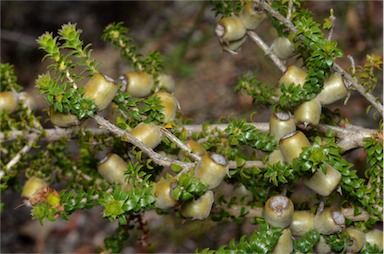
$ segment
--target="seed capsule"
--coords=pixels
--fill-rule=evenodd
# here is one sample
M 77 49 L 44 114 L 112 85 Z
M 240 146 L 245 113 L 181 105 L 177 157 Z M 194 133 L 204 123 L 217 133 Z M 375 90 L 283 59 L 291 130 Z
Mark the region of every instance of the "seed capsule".
M 208 217 L 212 208 L 212 206 L 214 202 L 214 196 L 212 191 L 207 191 L 207 192 L 195 200 L 188 201 L 181 206 L 181 210 L 180 211 L 182 215 L 183 216 L 187 218 L 192 218 L 193 220 L 197 219 L 199 220 L 203 220 Z
M 217 187 L 223 180 L 226 174 L 228 174 L 229 166 L 227 160 L 222 155 L 215 153 L 205 153 L 202 158 L 200 162 L 195 169 L 195 176 L 202 182 L 208 185 L 208 189 L 212 189 Z
M 238 184 L 234 190 L 232 194 L 232 196 L 237 198 L 237 200 L 241 201 L 245 204 L 249 202 L 253 199 L 253 194 L 242 184 Z
M 54 111 L 52 107 L 50 107 L 48 113 L 50 117 L 51 122 L 55 125 L 59 127 L 68 127 L 78 125 L 80 124 L 80 122 L 77 116 L 69 113 L 63 113 L 56 111 Z
M 345 228 L 345 219 L 344 215 L 340 211 L 333 208 L 327 208 L 320 213 L 314 216 L 314 229 L 318 231 L 320 234 L 327 235 L 335 233 L 340 232 Z
M 373 246 L 373 245 L 377 245 L 379 249 L 379 251 L 383 251 L 383 231 L 378 229 L 374 229 L 372 230 L 367 232 L 366 235 L 366 243 L 368 243 Z M 366 247 L 362 248 L 365 249 L 365 248 Z
M 235 41 L 232 41 L 228 43 L 222 43 L 223 50 L 229 53 L 234 55 L 238 54 L 238 52 L 241 48 L 241 47 L 246 40 L 248 38 L 245 36 L 240 39 Z
M 18 97 L 16 93 L 5 91 L 7 92 L 0 92 L 0 112 L 3 111 L 7 111 L 8 113 L 12 113 L 15 111 L 16 111 L 18 103 Z
M 287 228 L 283 230 L 281 235 L 279 238 L 277 243 L 274 248 L 273 253 L 274 254 L 288 254 L 293 252 L 293 244 L 291 230 L 288 228 Z
M 166 123 L 167 122 L 173 121 L 175 119 L 177 106 L 178 104 L 177 100 L 175 96 L 167 92 L 159 92 L 154 95 L 158 97 L 159 97 L 162 105 L 163 106 L 162 111 L 164 117 L 163 121 Z
M 287 87 L 293 84 L 297 86 L 299 85 L 302 86 L 305 82 L 307 74 L 305 71 L 298 67 L 293 65 L 292 65 L 290 66 L 289 66 L 279 81 L 279 84 L 287 86 Z M 277 94 L 281 94 L 280 87 L 277 92 L 279 93 Z
M 246 28 L 245 27 L 241 21 L 237 16 L 232 16 L 230 17 L 222 18 L 217 25 L 215 29 L 216 34 L 220 39 L 222 41 L 226 43 L 230 43 L 229 42 L 238 40 L 245 36 L 246 32 Z
M 279 37 L 275 39 L 271 46 L 272 52 L 279 58 L 283 60 L 287 59 L 293 55 L 295 50 L 294 46 L 290 40 L 288 38 L 284 37 Z
M 295 121 L 292 115 L 288 112 L 276 112 L 271 115 L 269 122 L 269 134 L 274 137 L 277 142 L 285 135 L 289 133 L 294 132 L 296 129 Z
M 184 143 L 191 151 L 193 153 L 199 156 L 203 156 L 206 152 L 206 151 L 203 146 L 194 140 L 192 139 L 190 139 L 184 142 Z M 183 151 L 181 149 L 178 155 L 178 157 L 181 161 L 182 160 L 186 157 L 184 156 L 189 156 L 187 155 L 189 154 Z M 192 157 L 191 159 L 193 159 Z
M 321 168 L 318 168 L 311 178 L 304 181 L 304 184 L 313 190 L 317 193 L 322 196 L 329 196 L 339 183 L 341 179 L 341 173 L 337 170 L 328 164 L 325 164 L 327 169 L 327 170 L 326 174 L 324 174 Z
M 278 162 L 280 162 L 282 165 L 284 162 L 284 158 L 280 150 L 275 150 L 269 154 L 268 159 L 268 164 L 274 164 Z
M 256 29 L 266 17 L 266 15 L 262 9 L 257 7 L 259 7 L 259 2 L 249 1 L 244 5 L 243 5 L 239 15 L 239 18 L 244 25 L 247 29 L 252 30 Z
M 294 210 L 294 206 L 291 200 L 285 196 L 281 195 L 277 195 L 269 198 L 266 203 L 264 209 L 264 219 L 271 225 L 277 227 L 286 228 L 291 223 L 293 215 Z
M 156 202 L 155 204 L 157 208 L 164 209 L 168 209 L 173 207 L 177 205 L 178 203 L 177 201 L 172 198 L 172 192 L 175 187 L 176 187 L 177 183 L 176 179 L 171 178 L 173 179 L 167 179 L 158 181 L 154 186 L 153 195 L 155 198 Z
M 31 178 L 27 180 L 23 187 L 23 189 L 21 195 L 22 198 L 30 198 L 40 190 L 49 185 L 43 180 L 37 177 L 31 177 Z
M 105 179 L 110 183 L 124 184 L 125 182 L 125 178 L 124 174 L 128 167 L 128 164 L 118 155 L 114 153 L 111 153 L 99 162 L 97 166 L 98 171 L 103 177 Z
M 333 73 L 324 83 L 322 91 L 315 97 L 322 105 L 328 105 L 346 97 L 348 93 L 348 91 L 343 81 L 343 79 L 341 75 L 337 73 Z
M 172 76 L 171 75 L 161 74 L 158 77 L 158 87 L 161 89 L 165 89 L 163 90 L 170 92 L 171 94 L 174 90 L 175 86 L 175 82 Z
M 319 101 L 315 99 L 312 100 L 304 102 L 297 107 L 296 108 L 294 112 L 294 117 L 296 125 L 301 129 L 308 130 L 318 126 L 320 119 L 322 108 L 322 107 Z
M 133 96 L 138 97 L 145 97 L 149 95 L 151 93 L 154 86 L 154 82 L 152 77 L 150 74 L 143 72 L 128 72 L 119 78 L 123 81 L 122 82 L 126 85 L 126 91 Z
M 348 253 L 358 253 L 364 246 L 366 242 L 366 236 L 360 229 L 352 227 L 348 227 L 345 231 L 345 233 L 348 233 L 350 237 L 351 241 L 347 244 L 346 249 Z
M 293 215 L 292 220 L 289 226 L 291 230 L 293 236 L 301 236 L 303 235 L 314 228 L 314 215 L 312 212 L 308 211 L 294 211 Z
M 132 135 L 146 145 L 152 149 L 158 146 L 160 143 L 162 139 L 162 134 L 159 126 L 156 125 L 151 123 L 147 124 L 148 123 L 141 123 L 131 130 L 131 135 Z
M 112 101 L 116 95 L 118 91 L 119 86 L 115 82 L 114 80 L 100 73 L 95 73 L 88 81 L 85 87 L 85 92 L 83 98 L 93 99 L 95 104 L 99 111 L 104 110 Z
M 299 157 L 301 153 L 303 148 L 310 147 L 310 143 L 305 134 L 300 131 L 295 131 L 284 136 L 280 139 L 279 146 L 281 152 L 286 162 L 291 163 L 294 159 Z
M 326 243 L 326 241 L 323 236 L 320 236 L 320 240 L 319 241 L 315 246 L 315 250 L 316 252 L 314 253 L 322 254 L 326 254 L 331 253 L 332 250 L 329 244 Z

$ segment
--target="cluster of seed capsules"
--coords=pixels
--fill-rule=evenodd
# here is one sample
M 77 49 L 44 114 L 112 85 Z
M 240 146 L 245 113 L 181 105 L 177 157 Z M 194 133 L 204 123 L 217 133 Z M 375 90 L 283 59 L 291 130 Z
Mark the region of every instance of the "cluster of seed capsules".
M 336 208 L 326 208 L 316 215 L 310 211 L 299 211 L 294 209 L 294 202 L 299 204 L 315 200 L 317 194 L 325 198 L 335 191 L 341 180 L 341 173 L 331 165 L 326 164 L 326 173 L 320 168 L 309 178 L 302 179 L 302 187 L 289 198 L 284 195 L 271 196 L 265 204 L 263 216 L 270 225 L 285 228 L 275 248 L 273 253 L 291 253 L 293 249 L 293 238 L 298 239 L 306 233 L 314 229 L 322 235 L 327 235 L 344 231 L 349 234 L 352 244 L 346 248 L 348 252 L 356 253 L 365 248 L 366 243 L 376 244 L 382 252 L 383 247 L 383 231 L 375 229 L 365 233 L 360 229 L 352 227 L 346 228 L 344 214 Z M 319 124 L 323 106 L 329 105 L 347 97 L 349 92 L 344 83 L 341 74 L 333 73 L 325 80 L 321 92 L 313 99 L 302 103 L 294 108 L 292 112 L 274 112 L 270 118 L 269 125 L 269 132 L 279 144 L 279 148 L 271 153 L 268 158 L 268 164 L 283 163 L 290 163 L 301 154 L 303 148 L 310 147 L 311 143 L 303 132 L 316 128 Z M 257 1 L 248 1 L 242 8 L 239 15 L 222 18 L 217 25 L 215 31 L 224 50 L 236 55 L 247 37 L 247 30 L 255 30 L 266 17 L 264 12 Z M 307 74 L 304 70 L 296 66 L 290 65 L 280 79 L 279 84 L 286 85 L 303 86 L 306 80 Z M 285 60 L 295 55 L 295 48 L 289 39 L 285 37 L 277 37 L 271 45 L 271 50 L 280 60 Z M 317 253 L 328 253 L 332 251 L 322 236 L 315 248 Z M 281 95 L 281 89 L 277 88 L 277 94 Z

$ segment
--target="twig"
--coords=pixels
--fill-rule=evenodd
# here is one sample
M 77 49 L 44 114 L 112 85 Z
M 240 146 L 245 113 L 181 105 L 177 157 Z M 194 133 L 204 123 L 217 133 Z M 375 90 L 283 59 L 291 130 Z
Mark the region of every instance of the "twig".
M 35 142 L 36 142 L 37 136 L 36 136 L 33 138 L 29 139 L 27 144 L 5 165 L 5 172 L 6 172 L 12 168 L 10 167 L 12 167 L 17 164 L 24 154 L 28 153 L 32 147 Z M 1 176 L 0 178 L 1 180 Z
M 265 53 L 274 63 L 280 70 L 281 72 L 285 72 L 287 68 L 283 62 L 273 53 L 268 45 L 264 43 L 264 41 L 253 31 L 248 31 L 247 34 L 251 40 L 255 42 Z
M 378 111 L 382 116 L 384 112 L 384 109 L 382 103 L 377 100 L 371 93 L 365 91 L 364 87 L 362 85 L 358 84 L 357 80 L 355 79 L 346 71 L 336 63 L 335 62 L 332 68 L 335 72 L 339 73 L 342 75 L 347 86 L 350 85 L 355 89 L 373 105 Z M 287 28 L 291 30 L 292 32 L 297 33 L 298 30 L 292 22 L 288 19 L 283 16 L 278 12 L 276 11 L 270 6 L 265 2 L 260 2 L 265 11 L 269 13 L 275 18 L 284 24 Z
M 371 134 L 378 132 L 378 130 L 365 128 L 352 125 L 346 125 L 343 129 L 342 127 L 320 124 L 317 129 L 323 133 L 330 130 L 336 134 L 336 136 L 339 140 L 338 145 L 342 150 L 344 152 L 355 148 L 362 147 L 364 144 L 363 139 L 371 136 Z M 81 128 L 66 129 L 60 128 L 53 129 L 48 129 L 44 130 L 44 136 L 42 136 L 40 140 L 51 142 L 56 141 L 64 137 L 71 138 L 81 135 L 81 132 L 85 130 Z M 0 141 L 12 141 L 20 137 L 27 139 L 35 138 L 40 133 L 35 131 L 36 132 L 14 131 L 5 132 L 0 132 Z M 188 131 L 190 137 L 194 133 L 198 133 L 204 130 L 203 129 L 202 125 L 186 125 L 181 127 Z M 266 133 L 269 129 L 269 123 L 247 123 Z M 106 133 L 105 129 L 95 128 L 84 129 L 96 136 L 101 135 L 105 135 Z M 213 124 L 208 127 L 208 131 L 216 129 L 223 131 L 229 126 L 226 124 Z M 114 126 L 118 129 L 120 128 Z
M 94 119 L 95 119 L 98 124 L 110 132 L 114 134 L 123 140 L 131 143 L 139 148 L 154 161 L 157 165 L 164 166 L 170 166 L 174 164 L 180 165 L 183 169 L 189 169 L 194 167 L 195 163 L 190 163 L 184 162 L 177 160 L 173 160 L 167 157 L 162 156 L 154 151 L 154 150 L 148 147 L 143 143 L 128 132 L 119 128 L 105 119 L 99 115 L 95 115 Z

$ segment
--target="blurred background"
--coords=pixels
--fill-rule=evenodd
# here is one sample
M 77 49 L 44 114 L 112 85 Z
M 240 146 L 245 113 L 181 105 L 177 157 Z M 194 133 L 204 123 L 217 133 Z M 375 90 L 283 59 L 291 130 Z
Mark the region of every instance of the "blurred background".
M 154 50 L 159 51 L 164 57 L 164 72 L 173 75 L 176 82 L 175 94 L 180 103 L 183 117 L 193 119 L 194 123 L 217 120 L 221 117 L 249 117 L 253 112 L 253 121 L 268 121 L 272 109 L 253 105 L 250 97 L 234 93 L 234 87 L 238 78 L 248 72 L 256 74 L 260 80 L 275 85 L 280 77 L 281 73 L 255 44 L 247 39 L 238 55 L 234 56 L 222 51 L 214 32 L 217 20 L 208 1 L 1 1 L 1 62 L 13 64 L 20 84 L 37 98 L 40 114 L 46 118 L 44 99 L 38 95 L 34 82 L 38 75 L 46 72 L 47 62 L 40 61 L 45 54 L 37 47 L 35 39 L 46 31 L 56 34 L 61 25 L 68 22 L 77 23 L 77 27 L 83 30 L 82 40 L 93 45 L 92 56 L 101 62 L 98 70 L 115 79 L 129 68 L 129 64 L 121 61 L 118 51 L 102 41 L 100 37 L 105 26 L 112 22 L 123 21 L 143 53 Z M 31 221 L 29 211 L 26 207 L 13 210 L 21 201 L 17 193 L 2 193 L 2 199 L 6 206 L 5 210 L 1 215 L 1 253 L 29 252 L 94 253 L 102 242 L 102 239 L 112 233 L 117 224 L 103 220 L 99 209 L 75 213 L 68 222 L 49 223 L 41 227 L 38 222 Z M 329 9 L 333 7 L 336 19 L 333 39 L 338 41 L 345 54 L 353 56 L 356 65 L 363 65 L 366 54 L 383 55 L 383 1 L 308 1 L 303 5 L 313 12 L 316 20 L 321 23 L 329 14 Z M 137 239 L 142 234 L 138 231 L 133 235 L 123 252 L 192 252 L 197 248 L 216 248 L 243 233 L 253 232 L 254 227 L 248 223 L 239 224 L 228 222 L 216 223 L 184 222 L 171 216 L 158 216 L 154 213 L 150 212 L 145 215 L 149 226 L 149 247 L 141 247 Z M 348 105 L 337 104 L 330 106 L 331 111 L 340 107 L 342 116 L 347 118 L 354 124 L 377 129 L 377 121 L 372 121 L 372 113 L 366 114 L 367 101 L 354 92 Z M 269 45 L 277 35 L 269 22 L 265 21 L 256 31 Z M 382 74 L 378 74 L 378 87 L 374 92 L 382 99 Z M 337 62 L 347 70 L 351 64 L 345 57 Z M 295 59 L 289 59 L 288 64 L 295 63 Z

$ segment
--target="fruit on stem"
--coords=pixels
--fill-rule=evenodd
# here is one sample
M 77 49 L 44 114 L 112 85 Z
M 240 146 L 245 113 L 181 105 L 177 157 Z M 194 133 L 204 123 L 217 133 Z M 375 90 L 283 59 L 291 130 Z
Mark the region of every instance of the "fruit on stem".
M 12 112 L 16 111 L 18 103 L 18 96 L 17 94 L 13 92 L 6 91 L 4 92 L 0 92 L 0 112 L 3 111 L 5 111 L 9 113 L 14 113 Z
M 311 178 L 304 180 L 304 184 L 313 190 L 317 193 L 322 196 L 328 196 L 332 193 L 339 183 L 341 179 L 341 173 L 329 164 L 325 164 L 327 171 L 325 174 L 322 169 L 318 168 Z
M 85 86 L 85 92 L 83 98 L 93 99 L 95 104 L 99 111 L 104 110 L 112 101 L 116 95 L 119 87 L 114 80 L 100 73 L 95 73 L 88 81 Z
M 282 137 L 279 142 L 279 147 L 282 154 L 286 162 L 291 163 L 294 159 L 299 157 L 301 153 L 303 148 L 310 147 L 310 143 L 309 141 L 303 132 L 299 131 L 295 131 L 288 134 Z
M 279 150 L 275 150 L 268 155 L 268 164 L 274 164 L 278 162 L 280 162 L 282 165 L 284 162 L 284 158 L 280 150 L 278 149 Z
M 372 229 L 366 233 L 366 243 L 368 243 L 373 246 L 373 245 L 377 245 L 379 250 L 379 251 L 383 251 L 383 231 L 378 229 Z M 362 248 L 365 249 L 365 248 L 366 247 Z
M 191 152 L 199 156 L 203 156 L 206 152 L 206 151 L 203 146 L 194 140 L 192 139 L 189 139 L 183 143 L 191 150 Z M 189 157 L 187 152 L 185 152 L 182 150 L 181 149 L 178 155 L 178 157 L 181 161 L 182 160 L 187 156 Z M 192 159 L 194 158 L 189 158 Z
M 306 233 L 314 228 L 314 215 L 312 212 L 308 211 L 294 211 L 293 215 L 292 220 L 289 226 L 291 230 L 293 236 L 302 236 Z
M 283 230 L 281 235 L 279 238 L 277 243 L 274 248 L 273 253 L 274 254 L 288 254 L 293 252 L 293 244 L 291 230 L 288 228 L 287 228 Z
M 347 243 L 346 249 L 348 253 L 358 253 L 364 246 L 366 242 L 366 235 L 360 229 L 352 227 L 348 227 L 344 232 L 348 234 L 349 234 L 351 242 Z
M 175 96 L 167 92 L 158 92 L 153 96 L 159 97 L 160 99 L 160 101 L 163 107 L 162 110 L 161 110 L 164 116 L 163 121 L 166 123 L 174 120 L 176 115 L 176 111 L 178 104 L 177 100 Z
M 247 1 L 245 5 L 243 5 L 241 10 L 239 14 L 239 18 L 244 25 L 247 29 L 252 30 L 256 29 L 266 17 L 266 15 L 262 9 L 263 8 L 259 8 L 260 4 L 256 1 Z
M 156 125 L 152 123 L 141 123 L 131 130 L 131 135 L 132 135 L 143 143 L 148 147 L 152 148 L 153 149 L 159 145 L 162 139 L 162 133 L 159 126 Z
M 277 142 L 285 135 L 289 133 L 294 132 L 296 129 L 295 121 L 291 113 L 287 112 L 274 112 L 271 116 L 269 120 L 269 134 L 272 135 Z
M 322 90 L 315 98 L 316 99 L 323 105 L 328 105 L 346 97 L 348 93 L 348 91 L 343 81 L 343 79 L 341 75 L 337 73 L 334 73 L 330 75 L 330 76 L 324 83 Z
M 241 47 L 246 40 L 248 38 L 245 36 L 240 39 L 235 41 L 232 41 L 228 43 L 222 43 L 223 50 L 229 53 L 234 54 L 234 55 L 238 53 L 238 52 L 241 48 Z
M 126 91 L 130 94 L 135 97 L 145 97 L 149 95 L 151 93 L 154 86 L 154 82 L 152 76 L 149 74 L 145 72 L 128 72 L 126 73 L 120 77 L 120 79 L 126 87 Z
M 68 127 L 78 125 L 80 124 L 80 122 L 77 116 L 73 114 L 67 113 L 63 113 L 53 110 L 52 106 L 51 108 L 50 106 L 48 113 L 50 117 L 51 122 L 55 125 L 59 127 Z
M 293 55 L 295 50 L 294 46 L 290 40 L 288 38 L 284 37 L 279 37 L 275 39 L 271 46 L 271 49 L 274 54 L 279 58 L 283 60 L 285 60 L 292 56 Z
M 175 86 L 175 82 L 172 76 L 170 75 L 164 74 L 160 74 L 158 77 L 158 86 L 159 88 L 169 92 L 172 93 L 174 90 Z
M 176 179 L 172 178 L 173 179 L 166 179 L 158 181 L 155 185 L 153 191 L 153 197 L 154 195 L 156 201 L 155 202 L 156 207 L 162 209 L 168 209 L 173 207 L 177 205 L 178 203 L 177 201 L 172 198 L 172 192 L 175 187 L 176 187 L 177 183 Z
M 214 196 L 212 191 L 208 191 L 205 193 L 197 199 L 192 200 L 188 201 L 183 204 L 182 204 L 180 212 L 181 212 L 181 215 L 187 218 L 192 218 L 193 220 L 197 219 L 199 220 L 203 220 L 208 217 L 212 208 L 212 206 L 214 202 Z
M 279 84 L 283 84 L 286 86 L 288 86 L 292 84 L 302 86 L 305 82 L 307 74 L 305 71 L 298 67 L 293 65 L 289 66 L 279 81 Z
M 292 202 L 288 197 L 281 195 L 277 195 L 270 197 L 267 201 L 264 208 L 264 217 L 267 222 L 271 225 L 277 227 L 285 228 L 288 227 L 292 220 L 294 210 L 294 206 Z
M 326 241 L 323 236 L 320 236 L 319 242 L 315 245 L 315 249 L 316 253 L 321 254 L 326 254 L 331 253 L 332 250 L 329 244 L 326 243 Z
M 299 106 L 298 105 L 294 111 L 294 116 L 295 122 L 298 128 L 305 130 L 309 130 L 317 126 L 318 126 L 320 119 L 322 108 L 322 107 L 319 101 L 315 99 L 312 100 L 303 102 Z
M 19 99 L 23 101 L 23 103 L 28 109 L 32 110 L 32 111 L 36 109 L 36 103 L 34 99 L 29 93 L 25 92 L 20 92 L 19 95 Z
M 202 182 L 208 185 L 208 189 L 212 189 L 217 187 L 223 180 L 226 174 L 228 174 L 229 167 L 228 162 L 222 155 L 215 153 L 209 153 L 204 154 L 201 160 L 195 169 L 195 176 Z
M 326 208 L 320 213 L 315 215 L 314 220 L 314 229 L 316 229 L 320 234 L 327 235 L 335 233 L 340 232 L 345 228 L 345 218 L 342 212 L 334 208 Z
M 246 29 L 244 25 L 241 21 L 237 16 L 229 16 L 231 17 L 226 17 L 221 19 L 218 23 L 215 29 L 216 34 L 222 42 L 227 43 L 238 40 L 245 36 L 246 32 Z
M 125 177 L 124 173 L 125 173 L 128 167 L 128 165 L 125 160 L 124 160 L 118 155 L 114 153 L 112 153 L 108 155 L 98 163 L 97 167 L 98 171 L 103 177 L 105 179 L 110 183 L 115 183 L 123 185 L 127 184 L 125 181 Z

